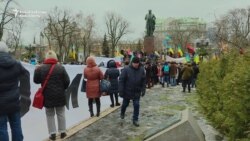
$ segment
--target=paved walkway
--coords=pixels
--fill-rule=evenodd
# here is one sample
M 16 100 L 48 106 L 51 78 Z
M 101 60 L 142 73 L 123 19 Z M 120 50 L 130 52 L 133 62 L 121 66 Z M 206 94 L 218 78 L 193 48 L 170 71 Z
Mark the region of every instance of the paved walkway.
M 193 114 L 205 135 L 207 141 L 226 141 L 204 118 L 197 110 L 197 107 L 195 103 L 196 97 L 195 90 L 192 90 L 191 93 L 183 93 L 180 86 L 172 87 L 167 87 L 163 88 L 159 85 L 152 88 L 147 90 L 146 94 L 141 100 L 141 105 L 139 121 L 140 121 L 140 127 L 134 127 L 131 120 L 132 118 L 132 104 L 131 102 L 126 112 L 126 116 L 124 120 L 121 120 L 119 116 L 120 114 L 120 108 L 114 109 L 114 112 L 96 121 L 92 124 L 88 125 L 88 127 L 82 129 L 77 133 L 70 137 L 65 140 L 68 141 L 134 141 L 141 140 L 146 131 L 164 122 L 177 113 L 178 113 L 188 107 L 191 109 Z

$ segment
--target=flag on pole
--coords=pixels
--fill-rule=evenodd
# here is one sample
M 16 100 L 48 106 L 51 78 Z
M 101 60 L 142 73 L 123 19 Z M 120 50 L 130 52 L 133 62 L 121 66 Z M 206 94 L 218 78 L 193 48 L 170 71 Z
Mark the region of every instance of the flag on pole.
M 183 55 L 183 53 L 180 46 L 178 46 L 178 53 L 179 57 L 182 57 Z
M 194 57 L 194 62 L 197 64 L 200 62 L 199 57 L 198 53 L 197 55 L 196 53 Z
M 189 53 L 186 53 L 185 60 L 186 58 L 186 62 L 190 62 L 190 57 Z
M 172 48 L 171 47 L 167 50 L 172 54 L 174 54 L 174 52 Z

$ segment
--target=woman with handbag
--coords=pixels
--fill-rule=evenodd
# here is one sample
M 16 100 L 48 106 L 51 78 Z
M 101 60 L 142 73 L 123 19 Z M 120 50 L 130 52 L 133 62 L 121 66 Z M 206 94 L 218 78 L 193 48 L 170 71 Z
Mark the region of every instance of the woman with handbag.
M 93 101 L 97 102 L 96 103 L 97 112 L 96 116 L 99 117 L 100 113 L 100 105 L 101 107 L 100 99 L 101 95 L 100 88 L 100 79 L 101 81 L 104 77 L 103 73 L 100 69 L 95 62 L 94 58 L 92 57 L 88 57 L 86 61 L 87 66 L 84 70 L 83 75 L 84 73 L 84 78 L 87 79 L 86 86 L 86 94 L 88 99 L 88 103 L 90 115 L 92 117 L 94 116 L 93 109 Z
M 118 78 L 120 74 L 119 70 L 117 69 L 116 62 L 114 60 L 110 60 L 107 64 L 108 68 L 105 73 L 105 80 L 106 78 L 109 82 L 110 80 L 111 86 L 108 92 L 108 93 L 110 96 L 111 103 L 110 107 L 119 106 L 120 106 L 120 104 L 118 100 Z M 115 105 L 114 102 L 114 96 L 115 98 Z
M 47 83 L 43 91 L 44 99 L 44 106 L 45 108 L 47 121 L 48 131 L 50 135 L 49 139 L 54 140 L 56 140 L 56 135 L 57 131 L 55 121 L 55 114 L 57 115 L 58 123 L 58 132 L 60 133 L 60 137 L 63 138 L 66 136 L 66 128 L 65 109 L 66 101 L 65 90 L 68 88 L 70 81 L 68 74 L 65 69 L 62 65 L 58 64 L 57 56 L 55 52 L 51 50 L 47 52 L 44 64 L 36 68 L 34 75 L 34 83 L 43 85 L 48 74 L 51 71 L 50 77 L 48 78 Z M 53 70 L 51 70 L 52 65 L 53 66 Z

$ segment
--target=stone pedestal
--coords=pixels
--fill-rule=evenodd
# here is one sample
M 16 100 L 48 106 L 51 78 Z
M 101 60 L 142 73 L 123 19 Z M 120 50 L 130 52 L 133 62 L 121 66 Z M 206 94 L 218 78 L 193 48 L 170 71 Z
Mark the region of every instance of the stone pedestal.
M 147 56 L 148 55 L 154 53 L 154 36 L 146 36 L 144 39 L 144 54 L 145 52 Z
M 182 112 L 180 121 L 177 120 L 179 119 L 174 120 L 170 120 L 175 124 L 166 124 L 166 127 L 164 128 L 160 127 L 162 128 L 159 130 L 154 130 L 157 132 L 147 132 L 149 133 L 145 135 L 144 141 L 205 141 L 205 136 L 203 132 L 199 126 L 197 122 L 192 115 L 190 110 L 188 109 L 187 109 Z M 164 123 L 160 125 L 164 125 Z

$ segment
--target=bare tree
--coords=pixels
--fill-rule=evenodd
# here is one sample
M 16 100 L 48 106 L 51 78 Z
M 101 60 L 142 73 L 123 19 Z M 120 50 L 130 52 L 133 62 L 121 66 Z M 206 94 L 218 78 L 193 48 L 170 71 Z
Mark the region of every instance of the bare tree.
M 190 43 L 191 41 L 191 39 L 196 38 L 202 35 L 198 27 L 197 26 L 183 27 L 183 24 L 181 20 L 177 19 L 169 23 L 169 27 L 167 32 L 171 35 L 171 39 L 172 43 L 174 46 L 174 48 L 178 47 L 178 45 L 181 45 L 182 49 L 186 50 L 187 52 L 186 47 L 187 43 Z
M 89 15 L 85 17 L 84 18 L 83 12 L 82 14 L 81 12 L 77 14 L 77 22 L 80 29 L 81 34 L 80 39 L 80 43 L 83 47 L 83 54 L 84 58 L 85 58 L 90 55 L 91 51 L 92 40 L 93 38 L 95 23 L 94 15 Z
M 112 13 L 107 13 L 105 20 L 107 29 L 107 35 L 111 42 L 111 57 L 115 57 L 114 56 L 115 49 L 119 41 L 123 36 L 129 32 L 128 27 L 129 29 L 129 23 L 124 19 L 120 16 L 116 14 L 111 12 Z
M 63 51 L 66 51 L 68 47 L 65 42 L 66 42 L 66 39 L 70 33 L 71 35 L 73 31 L 74 32 L 75 32 L 75 28 L 74 19 L 73 17 L 68 10 L 60 10 L 56 7 L 55 7 L 52 12 L 49 13 L 46 19 L 47 23 L 47 25 L 44 32 L 46 37 L 47 34 L 49 40 L 56 40 L 58 45 L 59 56 L 59 60 L 62 61 L 63 61 L 64 58 L 62 58 L 63 55 Z
M 215 26 L 217 30 L 216 35 L 219 40 L 218 39 L 218 43 L 222 43 L 223 42 L 230 45 L 234 47 L 242 48 L 249 47 L 249 43 L 250 39 L 249 35 L 250 31 L 250 8 L 246 8 L 248 9 L 235 9 L 231 11 L 230 11 L 225 15 L 219 19 L 215 21 Z
M 16 17 L 18 18 L 16 18 L 10 22 L 10 28 L 8 34 L 9 35 L 7 40 L 7 44 L 12 48 L 13 48 L 14 52 L 12 53 L 15 55 L 17 55 L 16 52 L 20 44 L 22 30 L 24 25 L 24 21 L 20 18 Z
M 1 41 L 3 36 L 4 30 L 4 26 L 12 20 L 13 20 L 14 16 L 13 14 L 9 12 L 9 7 L 10 3 L 14 0 L 7 0 L 6 4 L 3 10 L 4 11 L 0 13 L 1 18 L 0 25 L 0 41 Z M 1 4 L 3 1 L 0 1 Z

